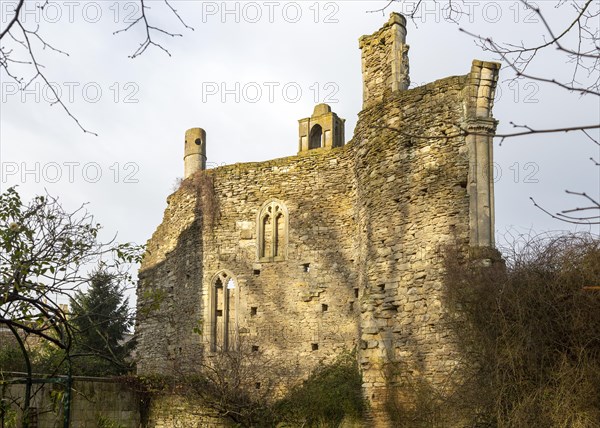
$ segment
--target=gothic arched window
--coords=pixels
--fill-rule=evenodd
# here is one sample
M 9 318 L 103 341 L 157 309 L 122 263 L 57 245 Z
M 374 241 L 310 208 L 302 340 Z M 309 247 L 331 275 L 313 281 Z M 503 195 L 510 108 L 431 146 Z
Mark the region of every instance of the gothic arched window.
M 210 325 L 211 329 L 210 336 L 210 348 L 212 352 L 229 350 L 237 344 L 238 331 L 237 314 L 237 302 L 239 295 L 238 285 L 236 280 L 230 272 L 223 270 L 216 274 L 211 281 L 210 294 Z
M 286 257 L 288 234 L 288 214 L 287 209 L 283 203 L 278 201 L 272 200 L 263 205 L 259 212 L 257 224 L 258 224 L 258 257 L 260 261 L 275 261 L 284 260 Z

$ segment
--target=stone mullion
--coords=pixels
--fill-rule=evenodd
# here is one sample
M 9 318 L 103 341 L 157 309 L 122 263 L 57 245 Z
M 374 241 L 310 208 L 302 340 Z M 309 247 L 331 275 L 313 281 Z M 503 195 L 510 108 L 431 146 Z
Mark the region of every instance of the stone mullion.
M 228 287 L 228 282 L 223 284 L 223 317 L 222 315 L 223 321 L 223 350 L 227 351 L 229 349 L 228 345 L 229 339 L 229 295 L 230 291 Z
M 272 202 L 271 207 L 272 216 L 271 214 L 271 232 L 272 236 L 271 255 L 270 254 L 271 260 L 274 260 L 276 256 L 276 250 L 278 243 L 277 239 L 278 239 L 277 223 L 276 216 L 277 218 L 276 208 L 276 204 Z

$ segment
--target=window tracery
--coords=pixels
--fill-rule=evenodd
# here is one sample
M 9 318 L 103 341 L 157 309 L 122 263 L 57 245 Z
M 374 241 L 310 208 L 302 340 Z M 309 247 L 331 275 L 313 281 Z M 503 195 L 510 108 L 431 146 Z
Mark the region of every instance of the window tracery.
M 258 257 L 260 261 L 275 261 L 284 260 L 286 257 L 288 234 L 288 214 L 287 209 L 283 203 L 274 199 L 264 204 L 259 212 L 258 219 Z
M 237 281 L 231 273 L 225 270 L 222 270 L 214 276 L 211 282 L 210 295 L 210 349 L 212 352 L 229 350 L 236 345 L 238 334 L 237 311 L 239 291 L 237 285 Z

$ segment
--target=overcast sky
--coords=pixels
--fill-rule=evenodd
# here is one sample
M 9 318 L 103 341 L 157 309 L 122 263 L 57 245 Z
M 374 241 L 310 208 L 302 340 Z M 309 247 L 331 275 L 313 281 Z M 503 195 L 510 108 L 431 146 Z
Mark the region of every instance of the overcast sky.
M 193 31 L 185 28 L 162 2 L 150 1 L 149 23 L 183 37 L 153 35 L 172 56 L 153 46 L 136 59 L 129 58 L 146 36 L 139 25 L 124 33 L 114 34 L 139 14 L 139 5 L 135 1 L 55 2 L 41 12 L 29 5 L 24 25 L 32 29 L 39 23 L 39 35 L 69 56 L 37 48 L 47 78 L 57 85 L 67 106 L 85 128 L 99 135 L 85 134 L 58 105 L 49 105 L 52 95 L 41 81 L 35 81 L 27 94 L 20 93 L 3 70 L 0 124 L 1 190 L 16 184 L 26 199 L 45 190 L 60 197 L 69 210 L 89 201 L 88 209 L 105 228 L 105 237 L 118 232 L 118 240 L 145 243 L 161 221 L 166 202 L 176 179 L 183 175 L 183 138 L 187 128 L 202 127 L 207 131 L 209 165 L 266 160 L 296 154 L 298 119 L 310 116 L 315 103 L 326 102 L 346 121 L 346 137 L 350 140 L 363 99 L 358 37 L 378 30 L 392 11 L 402 11 L 400 4 L 392 4 L 384 13 L 368 13 L 388 3 L 372 1 L 320 2 L 211 2 L 189 1 L 172 3 Z M 579 132 L 506 140 L 501 146 L 495 142 L 496 230 L 500 240 L 507 230 L 517 233 L 563 229 L 599 232 L 598 227 L 574 227 L 550 218 L 532 206 L 530 195 L 553 212 L 582 205 L 583 201 L 564 195 L 565 188 L 599 196 L 600 172 L 588 158 L 600 159 L 599 148 Z M 493 60 L 497 59 L 482 50 L 459 27 L 502 41 L 540 41 L 544 33 L 541 23 L 516 0 L 497 2 L 469 2 L 457 24 L 444 18 L 443 2 L 427 3 L 427 14 L 408 25 L 408 37 L 411 81 L 414 87 L 446 76 L 468 74 L 472 59 Z M 538 128 L 598 124 L 600 114 L 598 97 L 580 97 L 543 83 L 504 81 L 513 75 L 503 68 L 494 114 L 500 123 L 498 132 L 510 131 L 510 121 Z M 571 68 L 562 56 L 552 50 L 531 71 L 548 76 L 568 76 Z M 555 10 L 553 1 L 539 2 L 552 24 L 561 30 L 572 13 L 567 5 Z M 2 29 L 10 17 L 11 1 L 1 1 Z M 31 77 L 31 70 L 24 66 L 18 69 L 20 75 Z

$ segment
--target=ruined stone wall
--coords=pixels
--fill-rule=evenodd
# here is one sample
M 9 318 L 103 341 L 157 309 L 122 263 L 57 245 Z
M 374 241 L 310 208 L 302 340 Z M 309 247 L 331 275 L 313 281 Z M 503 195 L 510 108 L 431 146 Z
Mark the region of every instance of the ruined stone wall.
M 492 160 L 491 141 L 496 124 L 491 114 L 499 64 L 474 61 L 468 75 L 443 79 L 412 90 L 402 90 L 402 77 L 408 66 L 398 55 L 406 51 L 398 36 L 399 18 L 394 16 L 379 32 L 361 40 L 366 97 L 352 141 L 342 148 L 309 150 L 296 156 L 259 163 L 236 164 L 194 174 L 170 199 L 163 223 L 149 242 L 138 291 L 139 373 L 193 372 L 212 357 L 215 282 L 221 272 L 234 279 L 230 308 L 232 341 L 286 363 L 288 369 L 284 383 L 289 387 L 320 364 L 330 362 L 341 352 L 358 347 L 365 395 L 371 403 L 371 422 L 379 427 L 390 424 L 390 411 L 414 399 L 406 384 L 417 382 L 439 395 L 449 391 L 459 352 L 444 325 L 444 250 L 448 245 L 466 253 L 471 246 L 493 246 L 493 183 L 489 173 Z M 270 261 L 263 261 L 259 249 L 259 211 L 271 200 L 287 209 L 286 251 Z
M 360 355 L 365 391 L 372 403 L 374 416 L 380 418 L 384 408 L 394 404 L 396 390 L 408 373 L 437 389 L 446 384 L 456 362 L 455 352 L 442 324 L 443 308 L 442 294 L 444 265 L 441 251 L 447 245 L 467 246 L 469 234 L 469 196 L 466 192 L 469 162 L 464 135 L 445 139 L 443 135 L 456 135 L 463 118 L 463 99 L 466 77 L 451 77 L 413 90 L 387 94 L 387 101 L 361 112 L 355 135 L 358 184 L 356 204 L 359 226 L 359 283 L 361 291 L 361 348 Z
M 381 29 L 370 35 L 362 36 L 359 41 L 359 46 L 361 50 L 361 56 L 363 83 L 363 109 L 382 101 L 385 93 L 408 89 L 410 84 L 408 51 L 409 47 L 406 43 L 406 19 L 400 14 L 392 13 L 389 20 Z
M 197 193 L 189 188 L 183 188 L 168 198 L 163 221 L 148 243 L 139 276 L 136 326 L 138 365 L 138 373 L 160 373 L 171 374 L 184 373 L 199 363 L 201 357 L 199 336 L 191 334 L 201 318 L 200 298 L 202 290 L 202 244 L 201 225 L 202 219 L 197 216 Z
M 140 336 L 138 373 L 164 373 L 186 367 L 191 371 L 211 344 L 210 290 L 218 273 L 226 270 L 235 277 L 237 297 L 230 310 L 237 321 L 239 339 L 246 347 L 277 356 L 289 363 L 291 379 L 305 377 L 320 362 L 332 360 L 343 351 L 355 349 L 358 338 L 358 314 L 355 246 L 353 153 L 345 148 L 332 150 L 314 150 L 298 156 L 261 163 L 233 165 L 199 173 L 194 184 L 188 184 L 170 197 L 164 221 L 148 244 L 149 256 L 144 260 L 139 289 L 140 303 L 137 330 Z M 285 260 L 261 263 L 257 254 L 257 215 L 260 208 L 272 198 L 282 202 L 288 210 L 288 242 Z M 201 196 L 209 187 L 214 194 L 209 198 Z M 209 181 L 210 187 L 197 183 Z M 151 299 L 159 291 L 159 299 Z M 209 209 L 215 218 L 209 219 Z
M 174 427 L 181 428 L 222 428 L 236 426 L 225 418 L 216 416 L 214 413 L 202 407 L 202 405 L 194 400 L 184 395 L 174 395 L 166 394 L 161 396 L 156 396 L 151 399 L 147 423 L 143 428 L 170 428 Z
M 304 376 L 320 362 L 332 359 L 345 349 L 350 351 L 356 344 L 358 306 L 354 305 L 356 277 L 353 236 L 355 232 L 352 203 L 354 191 L 351 157 L 345 148 L 328 151 L 317 150 L 295 157 L 260 163 L 227 166 L 214 171 L 214 191 L 218 200 L 219 216 L 212 230 L 204 230 L 203 290 L 209 290 L 214 275 L 224 269 L 235 275 L 238 286 L 239 299 L 236 312 L 241 342 L 251 347 L 256 345 L 260 351 L 281 356 Z M 282 202 L 288 210 L 287 250 L 283 261 L 260 262 L 257 253 L 257 213 L 264 203 L 273 199 Z M 205 319 L 209 318 L 208 294 L 204 292 L 202 301 Z M 204 333 L 205 339 L 211 333 L 207 324 Z

